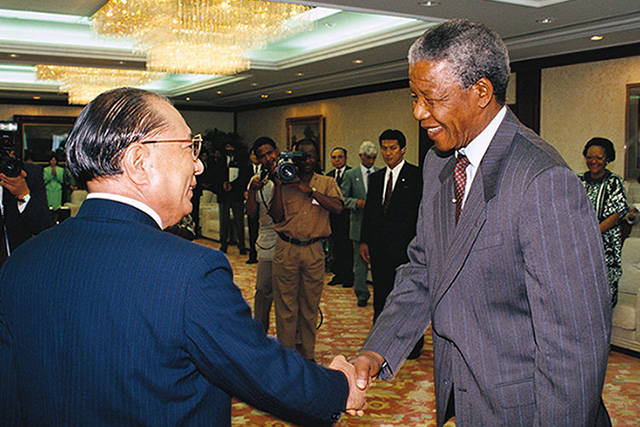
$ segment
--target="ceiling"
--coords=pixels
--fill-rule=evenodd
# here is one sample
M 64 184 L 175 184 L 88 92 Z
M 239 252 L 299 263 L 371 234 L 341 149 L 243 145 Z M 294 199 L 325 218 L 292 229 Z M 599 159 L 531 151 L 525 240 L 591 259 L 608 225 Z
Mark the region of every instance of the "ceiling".
M 406 53 L 411 43 L 429 26 L 446 19 L 460 17 L 482 22 L 495 29 L 505 40 L 512 62 L 640 42 L 640 0 L 440 0 L 438 5 L 431 7 L 421 5 L 419 0 L 324 0 L 316 2 L 301 0 L 294 3 L 321 7 L 322 13 L 312 32 L 297 35 L 269 46 L 263 50 L 250 52 L 252 69 L 234 76 L 170 76 L 148 87 L 168 95 L 180 107 L 202 109 L 239 110 L 302 100 L 337 91 L 402 81 L 407 77 Z M 133 52 L 132 43 L 100 41 L 90 36 L 88 20 L 78 17 L 89 17 L 104 4 L 106 0 L 2 0 L 0 14 L 0 100 L 39 103 L 66 102 L 66 95 L 59 93 L 57 84 L 37 82 L 31 69 L 37 64 L 77 65 L 144 69 L 144 56 Z M 48 21 L 49 16 L 14 13 L 17 11 L 72 15 L 66 20 Z M 593 34 L 605 37 L 597 42 L 589 40 Z M 537 22 L 545 18 L 554 18 L 553 22 L 546 24 Z

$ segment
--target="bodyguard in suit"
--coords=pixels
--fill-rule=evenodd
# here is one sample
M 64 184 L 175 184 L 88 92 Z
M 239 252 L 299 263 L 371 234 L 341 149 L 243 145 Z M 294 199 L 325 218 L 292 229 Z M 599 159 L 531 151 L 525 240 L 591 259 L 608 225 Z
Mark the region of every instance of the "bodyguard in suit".
M 422 177 L 418 167 L 405 161 L 404 156 L 406 149 L 406 136 L 399 130 L 387 129 L 379 137 L 380 150 L 387 166 L 371 175 L 363 216 L 361 234 L 361 256 L 366 262 L 371 264 L 374 294 L 374 324 L 382 310 L 387 298 L 393 288 L 396 267 L 409 261 L 405 250 L 415 235 L 422 187 Z
M 349 210 L 345 209 L 339 214 L 330 213 L 331 235 L 330 241 L 333 254 L 333 265 L 332 270 L 335 276 L 326 284 L 331 285 L 342 284 L 343 288 L 353 287 L 353 254 L 351 241 L 349 236 L 350 222 L 350 214 Z M 326 174 L 335 179 L 339 187 L 345 179 L 345 174 L 352 168 L 347 165 L 347 150 L 342 147 L 335 147 L 330 153 L 333 169 Z
M 86 182 L 89 194 L 78 215 L 26 242 L 12 255 L 0 273 L 0 418 L 5 425 L 117 425 L 230 426 L 231 396 L 299 425 L 332 425 L 346 407 L 360 409 L 364 402 L 356 392 L 349 396 L 349 381 L 342 372 L 319 367 L 266 336 L 260 323 L 251 319 L 250 310 L 233 281 L 231 268 L 223 253 L 161 231 L 191 211 L 190 200 L 197 176 L 204 169 L 198 157 L 201 139 L 194 136 L 180 115 L 163 96 L 136 89 L 121 88 L 98 95 L 80 114 L 66 144 L 69 167 L 81 183 Z M 353 377 L 354 369 L 342 357 L 331 364 Z
M 378 151 L 376 145 L 370 141 L 364 141 L 361 145 L 359 151 L 359 155 L 361 162 L 359 166 L 347 171 L 341 184 L 341 189 L 344 199 L 345 209 L 349 209 L 350 215 L 349 236 L 352 244 L 354 271 L 354 290 L 357 300 L 357 305 L 361 307 L 366 307 L 370 296 L 367 284 L 368 265 L 360 255 L 361 233 L 362 220 L 369 184 L 369 180 L 372 173 L 378 170 L 374 165 Z
M 48 205 L 43 177 L 42 169 L 35 164 L 23 163 L 19 176 L 10 177 L 0 172 L 0 185 L 2 189 L 2 218 L 0 235 L 4 238 L 0 238 L 0 266 L 17 247 L 33 236 L 54 225 L 54 220 Z
M 504 106 L 509 72 L 508 52 L 499 36 L 485 25 L 455 19 L 431 28 L 411 46 L 409 57 L 413 113 L 437 148 L 428 152 L 424 165 L 424 186 L 416 236 L 408 250 L 410 262 L 397 269 L 396 286 L 356 362 L 359 385 L 363 386 L 376 374 L 387 380 L 397 373 L 415 341 L 432 322 L 437 421 L 440 427 L 453 415 L 457 426 L 606 426 L 611 424 L 601 397 L 608 357 L 611 313 L 602 244 L 596 217 L 579 180 L 555 149 L 526 127 Z

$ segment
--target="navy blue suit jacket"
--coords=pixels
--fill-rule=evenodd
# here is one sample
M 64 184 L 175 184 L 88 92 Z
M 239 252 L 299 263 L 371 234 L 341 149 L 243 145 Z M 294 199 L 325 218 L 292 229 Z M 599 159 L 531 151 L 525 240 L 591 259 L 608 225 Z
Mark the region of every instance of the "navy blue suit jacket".
M 113 201 L 94 199 L 85 201 L 78 215 L 26 242 L 12 255 L 0 273 L 0 419 L 35 425 L 172 425 L 229 426 L 232 395 L 258 408 L 295 423 L 305 425 L 331 425 L 345 407 L 349 387 L 344 374 L 316 366 L 265 335 L 262 325 L 251 318 L 250 310 L 233 280 L 231 267 L 222 253 L 161 231 L 151 217 L 136 208 Z

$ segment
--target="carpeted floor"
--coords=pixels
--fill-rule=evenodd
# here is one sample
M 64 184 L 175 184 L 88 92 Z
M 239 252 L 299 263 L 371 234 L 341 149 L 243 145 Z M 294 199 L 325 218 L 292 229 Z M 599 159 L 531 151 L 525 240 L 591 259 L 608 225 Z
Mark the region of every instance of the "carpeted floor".
M 433 357 L 430 331 L 427 331 L 424 349 L 419 359 L 406 362 L 394 380 L 390 382 L 377 381 L 369 392 L 368 405 L 365 416 L 361 418 L 345 416 L 339 425 L 352 427 L 367 426 L 389 427 L 394 426 L 414 426 L 419 427 L 436 426 L 433 375 Z M 373 309 L 371 304 L 363 308 L 357 307 L 352 288 L 346 289 L 339 286 L 325 286 L 321 304 L 323 322 L 318 332 L 316 351 L 316 362 L 327 366 L 335 355 L 344 354 L 348 359 L 356 355 L 364 342 L 370 329 Z M 640 426 L 640 359 L 614 350 L 610 355 L 604 394 L 604 398 L 614 426 Z M 247 256 L 239 256 L 236 247 L 230 247 L 228 256 L 234 269 L 234 279 L 252 308 L 253 302 L 256 266 L 245 264 Z M 233 409 L 233 425 L 251 427 L 274 426 L 290 426 L 285 423 L 250 407 L 244 403 L 234 400 Z M 198 243 L 217 248 L 219 244 L 206 240 L 197 240 Z M 275 336 L 275 322 L 272 310 L 272 325 L 269 332 Z M 327 282 L 332 275 L 327 275 Z

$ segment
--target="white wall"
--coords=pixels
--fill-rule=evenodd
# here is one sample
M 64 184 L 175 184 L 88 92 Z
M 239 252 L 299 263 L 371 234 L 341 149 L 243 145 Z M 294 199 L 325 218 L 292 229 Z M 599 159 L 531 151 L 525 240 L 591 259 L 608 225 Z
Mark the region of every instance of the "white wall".
M 331 170 L 329 155 L 331 148 L 338 145 L 343 146 L 348 150 L 348 164 L 352 166 L 359 164 L 358 153 L 360 144 L 366 139 L 378 144 L 378 137 L 387 127 L 401 130 L 407 138 L 407 152 L 405 158 L 414 164 L 418 164 L 418 124 L 412 115 L 410 92 L 407 88 L 326 100 L 238 113 L 238 131 L 248 146 L 259 137 L 266 136 L 273 138 L 281 149 L 286 149 L 286 131 L 285 118 L 321 115 L 325 117 L 326 129 L 325 170 Z M 379 167 L 385 164 L 379 155 L 376 163 Z
M 541 136 L 556 147 L 574 171 L 581 172 L 586 170 L 582 151 L 587 141 L 596 136 L 608 138 L 615 144 L 616 160 L 608 166 L 610 170 L 624 177 L 626 97 L 626 84 L 640 83 L 640 56 L 633 57 L 544 69 L 542 73 L 541 104 Z

